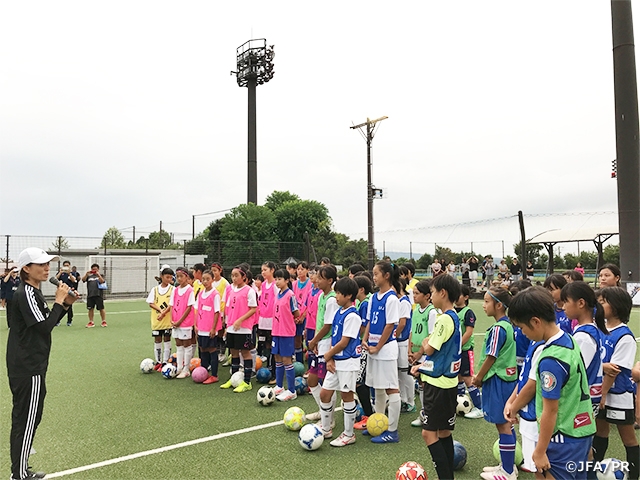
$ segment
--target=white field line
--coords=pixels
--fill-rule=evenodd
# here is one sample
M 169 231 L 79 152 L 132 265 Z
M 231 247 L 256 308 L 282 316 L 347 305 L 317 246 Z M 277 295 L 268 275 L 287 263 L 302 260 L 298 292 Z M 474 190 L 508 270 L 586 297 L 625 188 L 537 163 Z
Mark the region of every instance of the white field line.
M 92 464 L 74 468 L 46 475 L 46 479 L 61 477 L 90 470 L 144 457 L 198 444 L 220 439 L 269 428 L 274 426 L 283 425 L 283 420 L 263 424 L 232 431 L 192 440 L 150 450 L 136 453 Z M 341 411 L 343 407 L 338 407 L 333 411 Z

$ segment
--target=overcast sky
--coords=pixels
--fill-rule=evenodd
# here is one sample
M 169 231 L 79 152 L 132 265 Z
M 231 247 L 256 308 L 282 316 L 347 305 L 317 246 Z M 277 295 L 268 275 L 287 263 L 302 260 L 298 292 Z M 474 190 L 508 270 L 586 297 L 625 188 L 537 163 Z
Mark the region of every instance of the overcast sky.
M 512 216 L 521 210 L 528 214 L 617 210 L 616 185 L 610 176 L 615 147 L 611 18 L 609 1 L 478 1 L 346 2 L 112 1 L 4 2 L 0 14 L 0 147 L 2 189 L 0 234 L 22 235 L 100 236 L 111 226 L 156 230 L 161 219 L 168 231 L 191 232 L 191 215 L 231 208 L 247 200 L 247 93 L 228 72 L 235 70 L 236 48 L 250 38 L 264 38 L 275 47 L 275 78 L 258 89 L 258 202 L 274 190 L 288 190 L 327 205 L 337 231 L 366 238 L 366 147 L 363 138 L 349 126 L 385 115 L 373 143 L 373 184 L 385 188 L 388 199 L 375 202 L 376 240 L 380 243 L 388 231 Z M 495 240 L 509 235 L 501 231 L 485 232 L 476 232 L 477 240 Z M 425 231 L 407 234 L 408 240 L 436 241 Z M 215 216 L 198 218 L 197 230 L 203 229 Z M 632 2 L 638 19 L 638 2 Z

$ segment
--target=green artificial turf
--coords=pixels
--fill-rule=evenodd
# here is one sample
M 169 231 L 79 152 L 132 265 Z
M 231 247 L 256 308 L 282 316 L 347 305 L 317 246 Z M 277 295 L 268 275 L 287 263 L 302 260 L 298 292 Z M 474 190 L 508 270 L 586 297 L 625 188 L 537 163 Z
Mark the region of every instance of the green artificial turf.
M 290 402 L 263 407 L 256 402 L 257 382 L 251 392 L 240 394 L 218 388 L 220 384 L 196 385 L 190 380 L 166 380 L 159 373 L 141 374 L 138 363 L 144 358 L 153 356 L 148 307 L 143 301 L 106 302 L 108 328 L 84 329 L 87 320 L 81 304 L 75 307 L 76 315 L 73 327 L 60 326 L 54 330 L 44 415 L 33 444 L 37 452 L 31 458 L 31 464 L 38 469 L 53 473 L 187 441 L 281 420 L 286 409 L 295 404 L 308 412 L 317 410 L 312 397 L 307 395 Z M 437 478 L 419 428 L 409 426 L 416 414 L 401 414 L 399 431 L 401 440 L 399 444 L 375 445 L 359 433 L 356 445 L 338 449 L 325 444 L 316 452 L 306 452 L 299 447 L 296 433 L 288 431 L 282 425 L 214 440 L 93 469 L 67 476 L 74 479 L 154 479 L 219 478 L 392 479 L 401 463 L 412 460 L 423 464 L 431 478 Z M 457 479 L 478 478 L 482 467 L 495 464 L 491 449 L 498 435 L 495 427 L 482 420 L 471 420 L 459 416 L 453 436 L 467 448 L 468 464 L 455 475 Z M 11 402 L 5 365 L 2 361 L 3 379 L 0 390 L 0 476 L 10 475 L 8 440 L 10 424 Z M 479 356 L 483 334 L 492 321 L 483 314 L 480 301 L 471 301 L 477 315 L 476 360 Z M 613 428 L 607 456 L 624 459 L 624 450 L 617 434 Z M 0 349 L 4 355 L 7 333 L 4 311 L 0 313 Z M 639 311 L 635 309 L 631 327 L 637 335 Z M 342 413 L 337 411 L 335 436 L 341 432 Z M 220 367 L 220 379 L 225 382 L 229 375 L 228 367 Z M 532 479 L 533 475 L 521 473 L 519 479 Z

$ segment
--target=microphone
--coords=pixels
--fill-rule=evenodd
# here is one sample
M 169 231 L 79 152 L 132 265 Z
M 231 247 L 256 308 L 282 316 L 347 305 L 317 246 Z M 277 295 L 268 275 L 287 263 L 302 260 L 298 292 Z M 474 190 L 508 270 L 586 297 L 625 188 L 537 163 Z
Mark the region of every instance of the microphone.
M 49 282 L 57 287 L 60 283 L 58 279 L 55 277 L 51 277 L 49 280 Z M 79 294 L 75 291 L 71 289 L 68 291 L 68 295 L 75 297 L 79 297 Z

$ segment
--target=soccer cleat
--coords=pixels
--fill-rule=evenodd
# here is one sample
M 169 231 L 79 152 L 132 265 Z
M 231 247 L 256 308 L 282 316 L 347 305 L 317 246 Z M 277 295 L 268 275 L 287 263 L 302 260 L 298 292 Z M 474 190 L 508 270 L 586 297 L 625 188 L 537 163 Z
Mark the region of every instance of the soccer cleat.
M 336 439 L 331 441 L 329 445 L 336 447 L 341 447 L 356 443 L 356 437 L 355 435 L 349 436 L 344 433 L 343 433 Z
M 241 384 L 232 391 L 236 393 L 241 393 L 252 390 L 252 385 L 251 383 L 247 383 L 243 381 Z
M 223 364 L 222 362 L 222 366 L 224 367 L 232 365 L 231 364 L 231 357 L 229 356 Z
M 67 324 L 65 324 L 69 327 L 73 325 L 72 324 L 71 322 L 67 322 Z
M 376 443 L 399 443 L 399 435 L 397 430 L 392 432 L 390 431 L 383 432 L 381 435 L 377 436 L 371 438 L 371 442 Z
M 232 388 L 232 384 L 231 380 L 228 380 L 228 381 L 221 385 L 220 384 L 220 388 L 225 389 L 227 389 Z
M 502 465 L 503 464 L 496 465 L 498 466 L 483 467 L 483 472 L 493 472 L 504 471 Z M 518 471 L 515 465 L 514 466 L 514 471 L 516 476 L 518 475 Z
M 332 430 L 326 431 L 322 430 L 321 426 L 320 429 L 322 432 L 324 438 L 327 439 L 332 438 L 333 436 Z
M 401 413 L 414 413 L 418 410 L 417 409 L 415 405 L 411 405 L 407 403 L 406 403 L 401 406 Z
M 411 422 L 411 426 L 414 427 L 422 427 L 423 424 L 421 419 L 419 416 L 418 418 Z
M 365 430 L 368 418 L 368 416 L 362 416 L 362 419 L 354 424 L 354 429 L 361 430 Z
M 308 414 L 306 414 L 305 417 L 307 421 L 317 421 L 321 419 L 321 414 L 319 411 Z
M 516 480 L 518 476 L 517 471 L 514 465 L 514 471 L 510 474 L 505 471 L 500 465 L 497 470 L 489 471 L 483 471 L 480 475 L 482 479 L 489 480 Z
M 178 374 L 176 378 L 180 379 L 184 379 L 185 378 L 190 377 L 190 373 L 188 369 L 189 368 L 184 368 L 180 374 Z
M 268 384 L 271 385 L 275 385 L 277 383 L 275 378 L 273 378 L 269 380 Z
M 482 411 L 476 407 L 474 407 L 474 408 L 463 416 L 466 418 L 473 419 L 477 419 L 484 418 L 484 415 Z
M 297 398 L 297 396 L 296 392 L 292 392 L 288 390 L 284 391 L 278 395 L 276 395 L 276 399 L 279 401 L 283 402 L 293 400 Z
M 321 420 L 316 423 L 316 425 L 317 427 L 322 430 L 322 422 Z M 331 429 L 335 428 L 336 423 L 334 418 L 331 422 Z
M 219 379 L 215 376 L 209 376 L 204 382 L 203 380 L 203 384 L 210 384 L 217 383 Z
M 91 328 L 95 327 L 95 326 L 94 322 L 91 321 L 87 323 L 86 328 Z
M 101 327 L 107 327 L 107 322 L 103 320 L 101 323 Z
M 163 366 L 163 364 L 159 362 L 156 362 L 153 368 L 154 371 L 161 371 Z
M 279 395 L 286 390 L 282 387 L 275 387 L 273 390 L 274 395 Z

